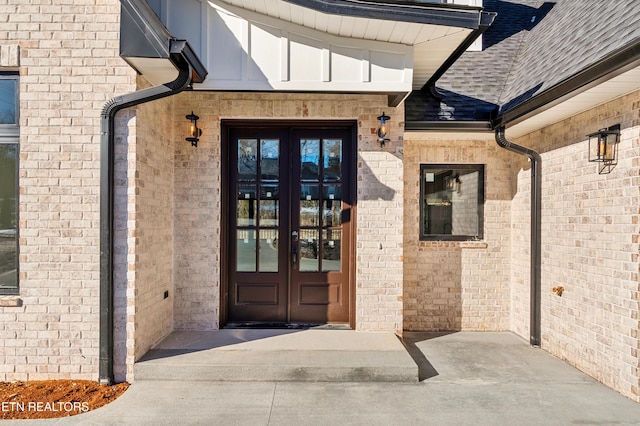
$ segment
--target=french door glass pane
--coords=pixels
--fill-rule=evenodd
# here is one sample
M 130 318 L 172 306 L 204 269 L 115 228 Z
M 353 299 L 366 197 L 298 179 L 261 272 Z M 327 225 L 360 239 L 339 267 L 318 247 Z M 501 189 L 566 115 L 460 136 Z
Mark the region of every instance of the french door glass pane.
M 237 226 L 256 226 L 256 185 L 251 185 L 242 184 L 238 185 L 237 198 Z
M 333 271 L 339 271 L 341 262 L 341 230 L 323 230 L 322 235 L 323 244 L 322 247 L 322 272 Z
M 301 178 L 303 180 L 319 180 L 320 156 L 320 140 L 316 139 L 300 139 L 300 146 Z
M 342 210 L 341 189 L 340 185 L 325 185 L 323 188 L 323 226 L 327 227 L 340 226 L 341 222 Z
M 256 272 L 256 230 L 237 230 L 237 272 Z
M 319 271 L 319 233 L 317 230 L 307 229 L 303 229 L 300 232 L 299 248 L 300 246 L 300 271 L 311 272 Z
M 259 250 L 259 272 L 278 272 L 278 241 L 277 237 L 278 233 L 278 229 L 261 229 L 259 232 L 260 243 Z
M 263 185 L 261 189 L 259 209 L 260 209 L 260 227 L 264 227 L 279 226 L 279 193 L 277 185 Z
M 323 142 L 323 181 L 339 181 L 341 178 L 342 150 L 342 141 L 339 139 L 325 139 Z
M 279 176 L 279 140 L 275 139 L 276 140 L 261 140 L 260 146 L 261 178 L 263 180 L 278 180 Z
M 278 219 L 279 209 L 278 200 L 260 200 L 260 223 L 261 227 L 278 226 Z
M 258 144 L 256 139 L 238 139 L 238 180 L 255 180 L 257 176 L 257 144 Z
M 319 224 L 320 211 L 319 194 L 319 185 L 301 185 L 300 204 L 300 226 L 305 227 L 318 226 Z

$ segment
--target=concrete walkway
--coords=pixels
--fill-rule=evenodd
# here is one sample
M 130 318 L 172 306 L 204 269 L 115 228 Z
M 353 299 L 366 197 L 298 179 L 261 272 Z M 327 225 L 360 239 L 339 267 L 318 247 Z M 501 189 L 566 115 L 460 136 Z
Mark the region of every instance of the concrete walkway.
M 124 395 L 113 403 L 92 412 L 65 419 L 35 421 L 28 424 L 69 425 L 302 425 L 536 425 L 640 425 L 640 405 L 622 396 L 539 349 L 531 348 L 525 341 L 510 333 L 461 333 L 445 334 L 411 333 L 405 336 L 405 342 L 418 365 L 421 381 L 417 383 L 242 382 L 146 380 L 136 381 Z M 3 425 L 28 423 L 24 421 L 3 421 Z

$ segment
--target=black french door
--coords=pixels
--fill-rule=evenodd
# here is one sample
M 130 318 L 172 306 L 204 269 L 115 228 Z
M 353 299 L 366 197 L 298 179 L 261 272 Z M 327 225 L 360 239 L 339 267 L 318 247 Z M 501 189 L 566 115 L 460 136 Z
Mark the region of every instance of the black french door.
M 349 321 L 352 236 L 351 210 L 352 142 L 350 129 L 279 126 L 255 127 L 244 125 L 229 127 L 226 141 L 228 154 L 227 223 L 228 259 L 226 277 L 227 321 L 232 322 L 272 322 L 345 323 Z

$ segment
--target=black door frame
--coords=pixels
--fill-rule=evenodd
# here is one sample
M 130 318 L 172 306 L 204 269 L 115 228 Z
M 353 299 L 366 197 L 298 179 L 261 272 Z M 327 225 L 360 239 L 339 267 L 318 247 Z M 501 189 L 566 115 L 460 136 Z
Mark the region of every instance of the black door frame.
M 357 120 L 267 120 L 221 119 L 220 125 L 221 133 L 221 177 L 220 252 L 220 293 L 219 314 L 220 328 L 227 324 L 228 318 L 229 287 L 228 283 L 229 275 L 229 223 L 227 219 L 230 201 L 229 194 L 230 139 L 229 135 L 230 129 L 241 127 L 249 127 L 253 129 L 266 128 L 264 129 L 285 128 L 291 133 L 293 129 L 344 129 L 349 131 L 351 137 L 350 152 L 350 160 L 351 178 L 349 183 L 351 196 L 351 218 L 350 222 L 351 232 L 351 239 L 350 250 L 347 255 L 351 264 L 349 271 L 349 326 L 355 330 L 356 284 L 356 268 L 355 261 L 356 257 L 357 203 L 357 158 L 358 151 Z

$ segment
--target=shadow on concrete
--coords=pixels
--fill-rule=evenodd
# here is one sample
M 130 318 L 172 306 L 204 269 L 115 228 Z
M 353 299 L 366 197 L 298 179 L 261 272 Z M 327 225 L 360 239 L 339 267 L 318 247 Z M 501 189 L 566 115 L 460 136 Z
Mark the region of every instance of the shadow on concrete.
M 309 328 L 290 329 L 280 328 L 265 329 L 257 328 L 250 329 L 238 327 L 213 331 L 195 332 L 173 332 L 162 341 L 149 351 L 139 360 L 140 362 L 164 358 L 174 357 L 180 355 L 239 345 L 260 340 L 269 339 L 277 339 L 289 334 L 301 332 Z
M 418 348 L 417 343 L 428 340 L 456 333 L 454 332 L 427 332 L 423 333 L 411 333 L 411 336 L 399 338 L 403 345 L 418 367 L 419 371 L 419 381 L 421 382 L 429 379 L 438 376 L 439 374 L 435 367 L 431 364 L 422 351 Z

